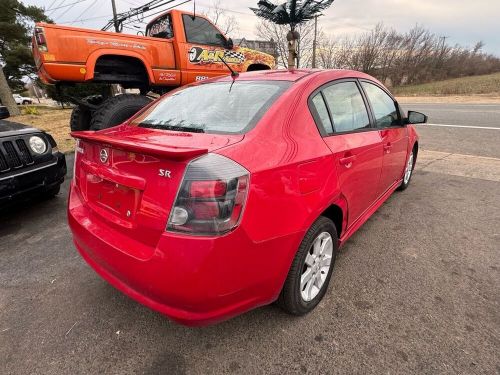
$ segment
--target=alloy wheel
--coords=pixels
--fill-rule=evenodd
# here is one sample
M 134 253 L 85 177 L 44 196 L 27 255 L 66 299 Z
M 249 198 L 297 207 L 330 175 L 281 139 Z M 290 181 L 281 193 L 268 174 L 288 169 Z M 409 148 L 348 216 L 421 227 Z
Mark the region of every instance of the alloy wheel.
M 413 167 L 413 151 L 412 151 L 408 159 L 408 160 L 405 171 L 403 182 L 406 186 L 408 184 L 412 173 Z
M 333 241 L 329 232 L 322 232 L 315 239 L 306 256 L 301 277 L 300 284 L 301 297 L 306 302 L 313 300 L 321 290 L 325 283 L 330 269 L 333 253 Z

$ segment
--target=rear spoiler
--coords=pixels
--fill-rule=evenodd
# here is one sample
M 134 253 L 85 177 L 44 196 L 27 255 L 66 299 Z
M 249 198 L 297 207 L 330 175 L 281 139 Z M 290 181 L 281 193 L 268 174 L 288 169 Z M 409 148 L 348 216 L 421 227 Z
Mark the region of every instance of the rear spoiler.
M 134 140 L 128 140 L 123 138 L 117 139 L 111 136 L 102 134 L 98 134 L 94 131 L 77 131 L 70 133 L 73 138 L 77 139 L 81 139 L 89 142 L 101 144 L 105 146 L 109 146 L 127 151 L 179 160 L 189 159 L 201 155 L 208 153 L 208 149 L 204 148 L 199 148 L 179 147 L 154 144 L 147 144 L 142 142 L 138 142 Z

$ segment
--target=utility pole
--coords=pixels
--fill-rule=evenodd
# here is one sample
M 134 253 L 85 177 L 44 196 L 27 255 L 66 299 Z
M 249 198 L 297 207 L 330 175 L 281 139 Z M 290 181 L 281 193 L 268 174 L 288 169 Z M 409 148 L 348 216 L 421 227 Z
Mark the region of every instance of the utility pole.
M 111 0 L 113 13 L 113 18 L 114 22 L 115 32 L 119 33 L 119 27 L 117 19 L 117 15 L 116 8 L 115 0 Z
M 317 20 L 318 16 L 316 15 L 314 19 L 314 34 L 313 45 L 312 64 L 312 68 L 316 68 L 316 55 L 317 37 Z

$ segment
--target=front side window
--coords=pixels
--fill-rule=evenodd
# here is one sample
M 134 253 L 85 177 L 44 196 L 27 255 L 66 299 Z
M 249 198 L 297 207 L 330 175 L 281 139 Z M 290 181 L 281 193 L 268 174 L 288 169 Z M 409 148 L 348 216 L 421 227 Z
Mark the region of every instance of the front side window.
M 247 132 L 255 125 L 278 97 L 290 86 L 291 82 L 272 81 L 237 81 L 233 82 L 219 82 L 202 84 L 184 88 L 160 99 L 143 113 L 131 121 L 131 125 L 159 129 L 198 132 L 232 134 L 239 134 Z
M 370 102 L 375 118 L 377 127 L 388 127 L 396 125 L 400 125 L 397 108 L 393 99 L 389 95 L 376 85 L 366 82 L 362 82 L 363 88 Z
M 194 18 L 189 15 L 183 15 L 183 20 L 187 42 L 190 43 L 197 44 L 212 45 L 224 47 L 225 40 L 219 30 L 208 21 L 206 19 L 199 17 Z
M 333 125 L 335 133 L 354 131 L 366 128 L 370 128 L 370 123 L 367 110 L 360 92 L 355 82 L 343 82 L 331 85 L 322 90 L 333 120 Z
M 146 31 L 146 35 L 152 37 L 169 39 L 174 37 L 171 19 L 170 14 L 168 14 L 162 17 L 161 17 L 149 24 Z

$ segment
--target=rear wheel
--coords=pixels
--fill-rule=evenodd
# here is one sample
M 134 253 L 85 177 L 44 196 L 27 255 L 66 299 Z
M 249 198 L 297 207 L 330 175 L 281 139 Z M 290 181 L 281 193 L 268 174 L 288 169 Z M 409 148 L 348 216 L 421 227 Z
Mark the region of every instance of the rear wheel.
M 123 94 L 107 99 L 98 110 L 96 110 L 92 117 L 90 127 L 91 130 L 100 130 L 115 126 L 120 124 L 131 117 L 145 106 L 151 102 L 151 99 L 143 95 L 127 94 Z
M 71 114 L 70 125 L 71 131 L 78 131 L 89 130 L 91 122 L 92 115 L 92 111 L 87 106 L 81 105 L 77 105 L 73 110 Z M 101 105 L 104 99 L 101 95 L 93 95 L 83 99 L 83 101 L 95 106 Z
M 335 261 L 338 248 L 338 242 L 336 228 L 333 222 L 329 219 L 325 217 L 319 217 L 307 232 L 297 252 L 278 300 L 277 303 L 282 309 L 291 314 L 296 315 L 303 315 L 314 309 L 324 296 L 328 287 Z

